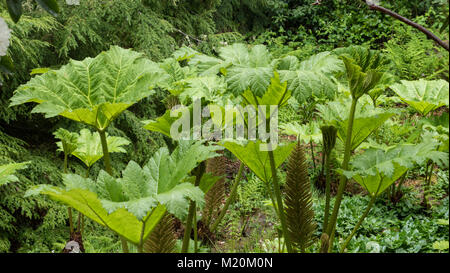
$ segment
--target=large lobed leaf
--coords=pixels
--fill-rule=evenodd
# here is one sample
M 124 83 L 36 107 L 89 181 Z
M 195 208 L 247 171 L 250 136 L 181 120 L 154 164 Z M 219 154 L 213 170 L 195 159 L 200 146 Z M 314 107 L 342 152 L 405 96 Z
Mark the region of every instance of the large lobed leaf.
M 351 148 L 353 151 L 357 148 L 375 131 L 379 128 L 390 118 L 396 114 L 396 111 L 392 110 L 384 110 L 379 108 L 375 108 L 368 100 L 361 99 L 361 103 L 357 105 L 355 116 L 353 124 Z M 318 105 L 319 114 L 327 123 L 335 125 L 338 129 L 338 134 L 337 132 L 338 139 L 344 143 L 346 138 L 348 122 L 348 116 L 350 105 L 350 100 L 338 100 L 336 101 L 329 102 L 325 105 Z
M 389 63 L 387 59 L 382 54 L 375 50 L 371 50 L 361 46 L 351 46 L 344 48 L 339 48 L 334 51 L 344 63 L 348 85 L 353 98 L 358 99 L 363 95 L 367 94 L 379 84 L 383 77 L 384 72 L 387 68 Z
M 272 177 L 271 167 L 270 166 L 269 155 L 267 151 L 260 151 L 260 145 L 263 144 L 261 141 L 249 141 L 244 145 L 239 144 L 241 143 L 229 141 L 221 144 L 232 153 L 242 162 L 249 168 L 262 180 L 268 183 Z M 277 148 L 273 151 L 275 163 L 275 167 L 278 168 L 288 157 L 296 144 L 294 143 L 291 143 L 282 145 L 280 143 Z
M 299 70 L 317 72 L 326 75 L 330 76 L 343 71 L 344 67 L 342 61 L 330 52 L 326 51 L 313 55 L 307 59 L 301 62 L 298 67 Z
M 190 200 L 195 201 L 201 207 L 204 201 L 204 194 L 201 189 L 188 182 L 188 175 L 200 162 L 218 155 L 215 151 L 222 148 L 215 146 L 205 146 L 200 142 L 181 142 L 171 155 L 166 148 L 161 148 L 143 168 L 136 163 L 131 161 L 122 173 L 122 177 L 114 178 L 102 170 L 96 181 L 73 174 L 64 175 L 65 188 L 60 188 L 47 185 L 40 185 L 29 190 L 26 195 L 45 194 L 52 198 L 76 209 L 93 220 L 113 230 L 135 244 L 140 244 L 146 239 L 166 210 L 177 217 L 181 218 L 186 216 Z
M 135 103 L 153 93 L 151 89 L 166 78 L 158 65 L 144 58 L 142 54 L 113 45 L 109 51 L 103 52 L 94 58 L 87 58 L 82 61 L 71 60 L 68 64 L 57 70 L 52 70 L 31 80 L 17 89 L 11 100 L 11 106 L 32 102 L 39 103 L 31 112 L 38 113 L 44 113 L 46 117 L 52 117 L 60 115 L 70 119 L 88 124 L 100 129 L 106 128 L 115 117 Z
M 259 105 L 264 105 L 268 106 L 272 105 L 276 106 L 281 107 L 287 104 L 291 96 L 291 91 L 287 89 L 287 82 L 282 82 L 278 73 L 274 71 L 274 75 L 270 79 L 270 84 L 264 92 L 260 95 L 256 95 L 251 88 L 247 89 L 242 95 L 244 99 L 245 104 L 250 104 L 254 106 L 256 111 Z
M 328 77 L 324 74 L 319 72 L 299 70 L 294 71 L 280 71 L 281 82 L 288 82 L 288 89 L 292 92 L 292 96 L 300 103 L 306 103 L 307 99 L 311 97 L 324 98 L 332 99 L 335 95 L 337 91 L 337 85 Z
M 385 149 L 369 149 L 362 154 L 354 157 L 351 162 L 352 170 L 342 172 L 349 178 L 353 178 L 373 195 L 379 195 L 398 179 L 410 168 L 417 164 L 423 164 L 425 161 L 430 160 L 441 163 L 448 161 L 448 154 L 436 151 L 437 146 L 437 142 L 423 142 L 419 144 L 408 144 L 398 145 Z
M 189 102 L 194 102 L 192 101 L 203 99 L 211 103 L 219 103 L 223 101 L 226 89 L 226 85 L 223 79 L 216 76 L 210 76 L 206 77 L 196 77 L 187 79 L 183 81 L 186 85 L 186 86 L 182 91 L 179 96 L 180 101 L 185 105 Z
M 439 80 L 429 81 L 421 79 L 416 81 L 401 81 L 401 83 L 390 86 L 393 90 L 404 102 L 408 104 L 412 107 L 418 112 L 424 116 L 433 111 L 443 106 L 449 106 L 449 83 L 444 80 Z
M 68 131 L 64 129 L 60 129 L 54 133 L 56 138 L 61 139 L 61 141 L 57 142 L 58 150 L 63 151 L 67 154 L 73 155 L 82 161 L 87 167 L 91 167 L 95 163 L 103 157 L 103 153 L 100 136 L 98 132 L 93 133 L 87 129 L 82 129 L 79 134 Z M 126 150 L 122 146 L 130 145 L 130 142 L 124 138 L 106 135 L 108 150 L 111 153 L 126 153 Z
M 197 66 L 200 75 L 216 75 L 220 73 L 224 74 L 227 82 L 228 88 L 236 97 L 248 89 L 251 89 L 257 96 L 262 96 L 267 89 L 273 76 L 272 57 L 266 47 L 262 45 L 257 45 L 250 48 L 244 44 L 237 43 L 229 46 L 223 47 L 219 50 L 219 58 L 211 57 L 203 55 L 196 55 L 190 60 L 190 64 Z

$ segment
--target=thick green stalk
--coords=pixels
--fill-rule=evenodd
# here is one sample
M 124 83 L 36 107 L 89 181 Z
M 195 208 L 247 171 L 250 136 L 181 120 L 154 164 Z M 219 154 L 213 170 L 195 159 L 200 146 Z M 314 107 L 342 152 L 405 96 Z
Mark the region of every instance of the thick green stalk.
M 275 166 L 275 162 L 274 158 L 273 151 L 268 151 L 269 159 L 271 168 L 273 183 L 274 191 L 277 203 L 278 210 L 283 234 L 285 239 L 287 250 L 290 254 L 291 253 L 293 252 L 291 243 L 288 231 L 287 232 L 287 227 L 284 209 L 281 193 L 278 181 L 277 171 Z
M 188 251 L 190 238 L 190 234 L 192 229 L 192 224 L 195 212 L 196 212 L 196 203 L 192 201 L 190 203 L 188 215 L 185 228 L 183 240 L 182 245 L 181 253 L 187 253 Z
M 322 148 L 322 159 L 321 168 L 320 177 L 323 177 L 325 168 L 325 158 L 326 154 L 324 150 Z
M 103 152 L 103 158 L 106 172 L 112 176 L 113 175 L 112 172 L 111 162 L 108 148 L 106 136 L 106 132 L 103 130 L 98 130 L 101 139 L 101 143 Z
M 316 166 L 314 153 L 314 149 L 312 139 L 310 141 L 310 145 L 311 155 L 313 166 L 314 171 L 316 170 Z
M 193 226 L 194 234 L 194 253 L 197 253 L 198 251 L 198 231 L 197 227 L 198 229 L 197 222 L 197 213 L 194 213 L 194 218 L 193 222 L 194 228 Z
M 330 238 L 330 249 L 332 249 L 333 242 L 335 229 L 339 210 L 345 189 L 346 188 L 347 180 L 346 176 L 342 174 L 340 180 L 332 215 L 331 216 L 326 232 Z M 353 125 L 356 108 L 357 103 L 357 99 L 353 99 L 352 102 L 349 116 L 345 146 L 344 158 L 341 169 L 348 170 L 348 167 L 351 154 L 352 136 Z
M 71 219 L 73 219 L 72 212 L 72 208 L 70 207 L 68 207 L 68 214 L 69 220 L 70 234 L 72 235 L 74 232 L 73 220 Z
M 341 248 L 341 252 L 342 254 L 345 250 L 348 244 L 353 237 L 356 232 L 359 228 L 370 211 L 376 199 L 377 195 L 373 195 L 365 211 L 359 220 L 350 234 L 346 239 L 344 243 Z
M 330 208 L 331 190 L 331 177 L 330 162 L 330 158 L 329 160 L 330 155 L 326 155 L 325 157 L 326 179 L 326 187 L 325 192 L 326 196 L 325 209 L 324 222 L 323 227 L 323 231 L 324 233 L 328 225 L 329 212 Z
M 68 172 L 68 156 L 65 152 L 64 154 L 64 173 L 67 174 Z
M 100 136 L 103 154 L 103 158 L 106 172 L 112 176 L 113 175 L 112 170 L 110 157 L 107 143 L 106 134 L 105 130 L 98 130 Z M 127 242 L 125 238 L 121 237 L 122 248 L 124 253 L 129 253 L 129 250 Z
M 68 207 L 68 214 L 69 220 L 70 234 L 71 236 L 74 232 L 73 220 L 72 213 L 72 208 L 70 207 Z M 64 173 L 67 174 L 68 172 L 68 156 L 65 152 L 64 154 Z
M 240 165 L 239 170 L 235 179 L 232 186 L 230 195 L 227 200 L 224 206 L 216 219 L 210 229 L 212 233 L 216 230 L 221 221 L 225 215 L 229 207 L 233 201 L 235 197 L 237 190 L 239 184 L 241 179 L 244 168 L 244 165 L 241 161 Z
M 192 224 L 194 217 L 195 212 L 196 214 L 196 202 L 192 201 L 190 203 L 189 210 L 186 222 L 185 229 L 182 246 L 181 253 L 187 253 L 189 248 L 190 235 L 191 235 L 192 228 Z M 197 186 L 200 184 L 200 181 L 205 171 L 205 166 L 204 162 L 202 162 L 197 169 L 196 179 L 194 185 Z
M 80 235 L 82 235 L 84 230 L 84 216 L 80 211 L 79 213 L 81 216 L 81 228 L 79 229 Z M 90 167 L 88 166 L 86 170 L 86 172 L 85 177 L 88 178 L 89 178 Z
M 405 181 L 406 181 L 406 176 L 407 178 L 408 170 L 402 177 L 400 182 L 397 187 L 397 190 L 395 194 L 397 197 L 401 191 L 401 188 Z
M 429 196 L 428 196 L 431 189 L 431 181 L 433 169 L 433 163 L 430 161 L 427 162 L 426 174 L 425 183 L 426 181 L 424 192 L 424 204 L 427 209 L 429 206 Z

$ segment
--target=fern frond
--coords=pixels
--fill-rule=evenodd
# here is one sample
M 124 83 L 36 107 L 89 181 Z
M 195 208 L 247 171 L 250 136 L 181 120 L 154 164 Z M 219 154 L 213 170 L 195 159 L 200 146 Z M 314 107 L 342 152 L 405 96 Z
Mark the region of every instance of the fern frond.
M 162 218 L 158 224 L 154 229 L 144 244 L 144 253 L 173 253 L 175 250 L 176 240 L 173 220 L 173 216 L 166 213 Z
M 294 245 L 303 253 L 313 243 L 312 236 L 315 230 L 316 226 L 314 222 L 314 214 L 312 206 L 312 197 L 309 179 L 307 169 L 307 163 L 302 145 L 299 142 L 292 152 L 287 166 L 286 189 L 286 198 L 285 203 L 286 205 L 287 225 L 290 238 Z

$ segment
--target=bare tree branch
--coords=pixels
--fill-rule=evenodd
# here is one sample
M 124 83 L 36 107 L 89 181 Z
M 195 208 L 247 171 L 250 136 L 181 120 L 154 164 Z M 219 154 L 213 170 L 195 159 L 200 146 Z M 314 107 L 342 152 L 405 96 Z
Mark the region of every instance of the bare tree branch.
M 377 10 L 403 22 L 406 24 L 411 26 L 417 29 L 425 34 L 428 38 L 433 40 L 448 51 L 449 51 L 449 44 L 443 41 L 426 28 L 408 19 L 392 11 L 381 6 L 379 6 L 375 4 L 370 1 L 365 1 L 369 8 L 373 10 Z

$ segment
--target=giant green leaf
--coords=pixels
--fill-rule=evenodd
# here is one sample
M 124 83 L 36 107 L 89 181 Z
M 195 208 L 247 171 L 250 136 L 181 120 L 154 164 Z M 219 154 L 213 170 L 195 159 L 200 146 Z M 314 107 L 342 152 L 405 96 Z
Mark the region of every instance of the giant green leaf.
M 254 106 L 256 111 L 259 105 L 272 106 L 276 106 L 281 107 L 287 104 L 291 96 L 291 91 L 287 89 L 287 82 L 281 82 L 279 74 L 276 72 L 274 72 L 274 76 L 270 78 L 270 84 L 267 88 L 262 95 L 257 95 L 253 92 L 252 92 L 251 88 L 247 89 L 242 95 L 244 99 L 244 104 L 248 105 L 249 104 Z M 257 99 L 257 101 L 254 100 Z
M 290 71 L 297 70 L 300 62 L 299 62 L 298 58 L 294 56 L 289 55 L 282 58 L 278 59 L 272 61 L 272 65 L 275 69 L 280 70 L 286 70 Z
M 297 70 L 295 71 L 280 71 L 281 82 L 288 82 L 288 89 L 292 92 L 292 96 L 300 103 L 306 103 L 307 99 L 311 97 L 325 98 L 332 99 L 335 95 L 337 91 L 337 85 L 326 76 L 323 73 L 311 71 Z
M 261 179 L 266 182 L 269 182 L 272 177 L 272 175 L 269 158 L 269 153 L 266 151 L 261 151 L 260 146 L 261 144 L 265 144 L 260 141 L 248 141 L 245 145 L 241 145 L 241 143 L 229 141 L 221 144 L 232 153 L 242 162 L 249 168 Z M 287 144 L 279 144 L 277 148 L 273 151 L 275 163 L 275 167 L 277 168 L 287 159 L 295 145 L 295 143 L 291 143 Z
M 270 67 L 241 67 L 239 66 L 230 68 L 227 73 L 227 81 L 228 87 L 231 92 L 237 96 L 241 94 L 245 91 L 249 89 L 258 96 L 262 96 L 267 89 L 270 83 L 270 80 L 273 76 L 273 69 Z
M 31 112 L 38 113 L 44 113 L 46 117 L 53 117 L 58 115 L 93 126 L 102 131 L 122 112 L 135 103 L 153 93 L 152 88 L 165 79 L 166 75 L 157 64 L 143 57 L 143 54 L 113 46 L 109 51 L 103 52 L 94 58 L 87 58 L 82 61 L 72 60 L 66 65 L 57 70 L 52 70 L 42 75 L 37 76 L 18 88 L 11 100 L 11 106 L 32 102 L 39 103 Z
M 386 111 L 382 109 L 374 107 L 368 98 L 360 98 L 361 102 L 357 105 L 352 130 L 352 144 L 351 149 L 354 150 L 363 142 L 375 131 L 379 128 L 391 117 L 397 113 L 393 110 L 388 110 Z M 348 122 L 348 116 L 351 100 L 340 99 L 338 100 L 329 102 L 325 105 L 318 105 L 319 114 L 327 123 L 335 125 L 338 129 L 338 139 L 344 143 L 346 139 Z
M 179 96 L 180 101 L 184 104 L 187 104 L 188 101 L 193 101 L 203 99 L 211 103 L 219 103 L 224 100 L 224 94 L 226 90 L 226 85 L 223 79 L 216 76 L 210 76 L 206 77 L 196 77 L 184 80 L 186 87 L 182 91 Z
M 225 62 L 221 59 L 201 54 L 197 54 L 190 59 L 189 64 L 197 68 L 199 75 L 204 76 L 210 76 L 219 74 L 224 68 L 228 67 L 231 63 L 229 62 Z
M 273 76 L 272 57 L 266 47 L 262 45 L 256 45 L 250 48 L 244 44 L 237 43 L 232 45 L 223 47 L 219 49 L 219 58 L 212 57 L 201 55 L 196 55 L 191 59 L 190 64 L 196 66 L 201 75 L 215 75 L 222 71 L 225 76 L 228 88 L 234 95 L 238 95 L 250 88 L 257 96 L 262 96 L 269 86 L 271 77 Z
M 196 76 L 193 69 L 187 66 L 183 67 L 180 64 L 175 58 L 168 58 L 158 65 L 164 73 L 163 80 L 159 82 L 159 86 L 167 90 L 174 95 L 178 95 L 182 92 L 185 87 L 184 79 L 185 80 Z
M 342 61 L 329 51 L 325 51 L 311 56 L 307 59 L 303 61 L 298 65 L 297 69 L 299 70 L 315 72 L 322 73 L 326 75 L 332 75 L 336 73 L 344 70 L 344 67 Z
M 163 134 L 169 137 L 171 137 L 171 128 L 174 122 L 175 122 L 179 119 L 182 118 L 183 112 L 180 114 L 178 111 L 178 116 L 171 117 L 171 113 L 174 111 L 170 109 L 165 112 L 163 116 L 159 117 L 154 120 L 144 121 L 144 128 L 148 130 L 158 132 Z M 192 122 L 192 107 L 188 107 L 189 113 L 190 124 L 194 124 Z
M 359 99 L 362 95 L 367 94 L 374 88 L 377 86 L 383 75 L 383 73 L 375 70 L 368 70 L 367 72 L 363 72 L 362 68 L 356 64 L 354 60 L 349 58 L 344 55 L 340 57 L 343 61 L 346 68 L 346 74 L 350 91 L 354 99 Z
M 387 58 L 377 50 L 372 50 L 366 47 L 357 45 L 353 45 L 348 47 L 340 48 L 334 50 L 334 53 L 340 57 L 344 56 L 348 59 L 351 59 L 353 63 L 359 67 L 362 72 L 366 73 L 369 71 L 387 71 L 390 67 L 390 62 L 388 58 Z
M 425 117 L 429 113 L 443 106 L 449 106 L 449 83 L 444 80 L 437 80 L 429 81 L 421 79 L 416 81 L 401 81 L 401 84 L 396 84 L 391 87 L 394 92 L 406 103 L 412 107 L 418 112 Z
M 383 125 L 385 121 L 392 117 L 396 113 L 385 111 L 387 112 L 375 113 L 370 116 L 355 118 L 353 124 L 352 131 L 351 150 L 354 150 L 363 142 L 375 131 Z M 341 140 L 344 144 L 346 139 L 348 123 L 346 119 L 344 122 L 339 125 L 337 137 Z
M 90 179 L 78 175 L 70 174 L 64 176 L 65 189 L 46 185 L 37 186 L 27 191 L 26 196 L 41 194 L 48 195 L 52 198 L 76 209 L 93 220 L 111 229 L 135 244 L 139 245 L 143 243 L 166 210 L 170 213 L 180 218 L 186 215 L 190 200 L 194 201 L 201 206 L 204 201 L 204 194 L 201 189 L 188 182 L 189 173 L 201 162 L 218 155 L 215 151 L 221 148 L 216 146 L 205 146 L 200 142 L 187 142 L 181 141 L 179 145 L 171 155 L 166 148 L 161 148 L 149 161 L 143 168 L 136 163 L 131 161 L 122 173 L 122 177 L 114 178 L 104 171 L 100 172 L 95 182 Z
M 385 71 L 387 70 L 389 62 L 381 53 L 375 50 L 371 50 L 368 48 L 360 46 L 348 46 L 350 47 L 336 49 L 334 51 L 344 63 L 348 85 L 353 98 L 358 100 L 362 95 L 367 94 L 378 85 L 382 78 Z

